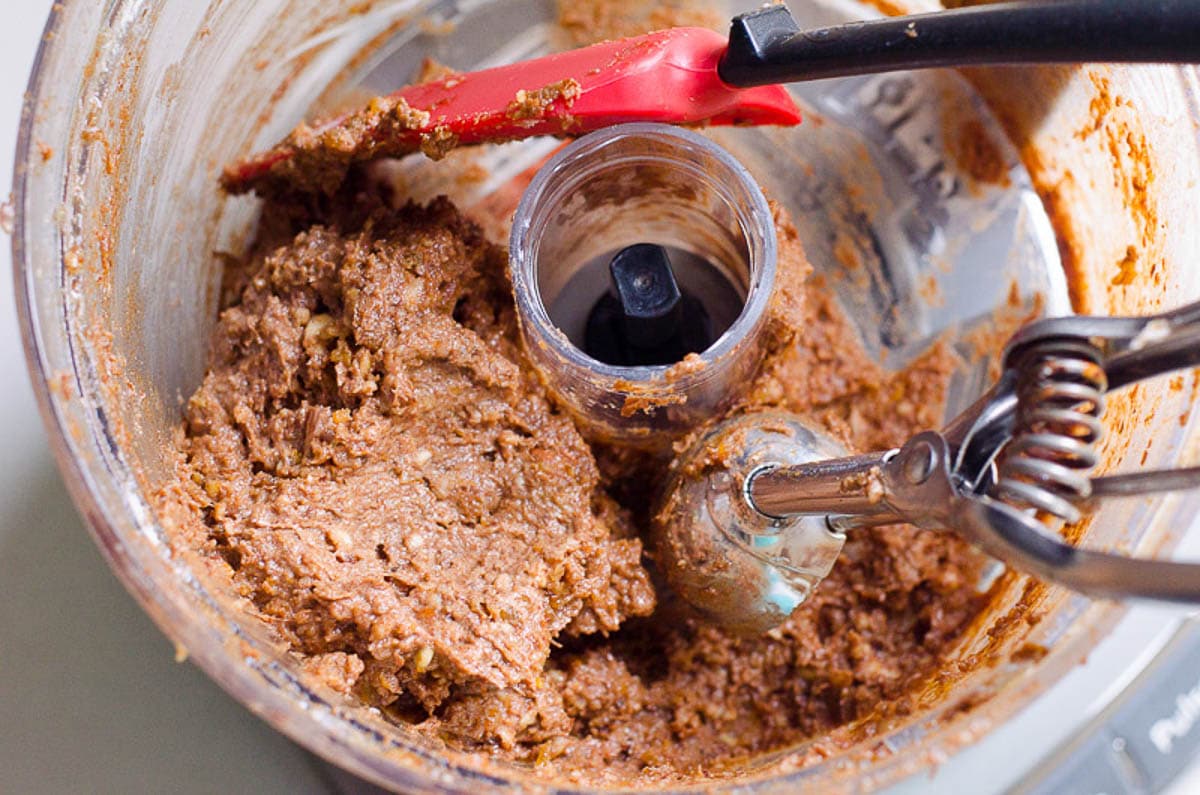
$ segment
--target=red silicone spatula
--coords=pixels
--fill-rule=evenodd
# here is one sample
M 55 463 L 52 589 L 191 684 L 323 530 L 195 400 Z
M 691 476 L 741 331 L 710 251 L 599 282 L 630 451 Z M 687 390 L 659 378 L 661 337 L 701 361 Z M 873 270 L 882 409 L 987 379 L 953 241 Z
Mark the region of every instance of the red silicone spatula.
M 978 64 L 1090 62 L 1195 62 L 1200 60 L 1200 3 L 1195 0 L 1041 0 L 995 4 L 803 31 L 783 6 L 775 5 L 734 19 L 729 39 L 703 28 L 677 28 L 406 88 L 387 100 L 403 102 L 400 114 L 364 111 L 298 132 L 273 150 L 231 167 L 224 176 L 225 187 L 234 192 L 265 187 L 274 181 L 311 187 L 336 183 L 338 167 L 369 158 L 476 143 L 546 134 L 576 135 L 621 122 L 795 125 L 800 114 L 785 90 L 774 83 L 910 69 Z
M 801 115 L 785 88 L 775 85 L 741 89 L 728 86 L 717 76 L 717 67 L 729 40 L 712 30 L 685 27 L 609 42 L 479 72 L 458 74 L 401 90 L 387 100 L 404 100 L 400 115 L 365 111 L 334 119 L 294 135 L 276 148 L 229 167 L 223 179 L 226 189 L 236 193 L 255 188 L 275 177 L 294 176 L 307 148 L 319 148 L 328 156 L 331 144 L 339 146 L 348 162 L 383 156 L 396 156 L 429 148 L 525 138 L 538 135 L 577 135 L 622 122 L 647 121 L 686 124 L 796 125 Z M 321 136 L 333 132 L 330 140 L 320 143 Z

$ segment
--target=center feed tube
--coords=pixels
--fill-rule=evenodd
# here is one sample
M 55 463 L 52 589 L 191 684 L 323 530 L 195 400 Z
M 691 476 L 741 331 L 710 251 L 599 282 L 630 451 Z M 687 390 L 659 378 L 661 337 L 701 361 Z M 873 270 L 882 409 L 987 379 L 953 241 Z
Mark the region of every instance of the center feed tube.
M 763 193 L 746 168 L 714 142 L 691 131 L 660 124 L 626 124 L 584 136 L 558 152 L 539 171 L 519 204 L 510 236 L 510 262 L 516 308 L 525 349 L 548 388 L 589 440 L 669 455 L 672 443 L 730 407 L 762 363 L 759 346 L 775 281 L 777 244 L 772 212 Z M 635 244 L 651 244 L 688 253 L 714 266 L 739 292 L 740 312 L 729 327 L 701 353 L 664 365 L 613 365 L 592 357 L 565 332 L 568 318 L 550 316 L 553 305 L 594 262 Z

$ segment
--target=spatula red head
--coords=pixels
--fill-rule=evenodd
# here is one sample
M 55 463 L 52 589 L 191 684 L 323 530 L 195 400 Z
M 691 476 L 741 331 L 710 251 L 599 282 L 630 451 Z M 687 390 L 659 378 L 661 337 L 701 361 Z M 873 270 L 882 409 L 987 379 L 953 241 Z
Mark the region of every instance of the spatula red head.
M 398 156 L 420 150 L 436 157 L 457 146 L 518 139 L 539 135 L 578 135 L 618 123 L 641 121 L 683 124 L 794 125 L 800 122 L 800 111 L 781 85 L 737 90 L 721 81 L 716 68 L 728 41 L 711 30 L 687 27 L 664 30 L 639 37 L 608 42 L 506 66 L 470 73 L 453 75 L 425 84 L 410 86 L 359 111 L 310 128 L 302 127 L 276 148 L 230 167 L 222 179 L 227 190 L 237 193 L 282 181 L 308 189 L 331 187 L 351 163 L 383 156 Z

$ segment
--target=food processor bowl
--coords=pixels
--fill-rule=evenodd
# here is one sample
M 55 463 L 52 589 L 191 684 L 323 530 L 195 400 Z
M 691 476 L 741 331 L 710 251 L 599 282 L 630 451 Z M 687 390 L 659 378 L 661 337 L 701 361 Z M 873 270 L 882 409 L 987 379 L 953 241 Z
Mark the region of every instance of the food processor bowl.
M 279 139 L 301 120 L 411 76 L 425 54 L 462 69 L 521 58 L 564 42 L 547 1 L 509 0 L 470 3 L 362 0 L 68 0 L 54 6 L 30 84 L 17 153 L 14 252 L 20 318 L 35 388 L 67 484 L 111 567 L 167 635 L 217 682 L 270 724 L 320 755 L 365 779 L 395 790 L 457 792 L 587 789 L 536 777 L 533 770 L 447 749 L 316 683 L 198 553 L 175 548 L 150 499 L 172 476 L 170 442 L 183 402 L 199 383 L 220 296 L 220 252 L 243 252 L 253 233 L 258 204 L 216 190 L 222 165 Z M 1092 67 L 975 70 L 956 75 L 886 76 L 798 87 L 797 95 L 815 111 L 799 131 L 723 131 L 718 137 L 795 216 L 815 266 L 856 318 L 868 349 L 892 366 L 942 334 L 979 353 L 958 379 L 950 410 L 978 390 L 1005 327 L 1029 310 L 1064 311 L 1067 286 L 1076 309 L 1107 313 L 1151 312 L 1200 298 L 1198 203 L 1200 86 L 1194 69 Z M 866 792 L 945 759 L 1018 711 L 1084 658 L 1120 614 L 1120 605 L 1094 602 L 1004 571 L 995 585 L 991 606 L 955 648 L 950 663 L 926 685 L 913 715 L 847 727 L 831 738 L 755 759 L 738 776 L 706 785 L 716 791 L 790 792 L 803 785 Z M 1200 383 L 1194 373 L 1136 388 L 1110 402 L 1104 469 L 1195 464 L 1200 435 L 1192 409 Z M 1106 503 L 1071 537 L 1095 547 L 1162 555 L 1191 527 L 1200 499 L 1184 494 Z M 492 226 L 501 227 L 520 193 L 519 175 L 558 145 L 544 141 L 489 150 L 490 179 L 447 189 L 465 207 L 493 207 Z M 974 122 L 1002 131 L 1000 172 L 974 173 L 969 149 L 955 153 L 956 135 Z M 854 3 L 794 1 L 802 25 L 825 24 L 872 13 Z M 403 174 L 414 195 L 433 189 L 428 166 L 414 161 Z M 838 212 L 844 227 L 865 233 L 843 246 L 828 224 Z

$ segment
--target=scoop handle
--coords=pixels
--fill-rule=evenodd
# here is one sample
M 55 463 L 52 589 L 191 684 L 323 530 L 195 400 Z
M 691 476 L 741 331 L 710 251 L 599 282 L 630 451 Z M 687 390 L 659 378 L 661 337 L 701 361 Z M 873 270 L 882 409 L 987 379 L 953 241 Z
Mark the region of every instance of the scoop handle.
M 728 49 L 719 64 L 720 78 L 731 86 L 744 87 L 901 70 L 976 65 L 1095 62 L 1200 63 L 1200 2 L 1193 0 L 1041 0 L 1032 2 L 1011 2 L 861 22 L 814 30 L 801 30 L 785 7 L 778 5 L 737 17 L 733 22 Z

